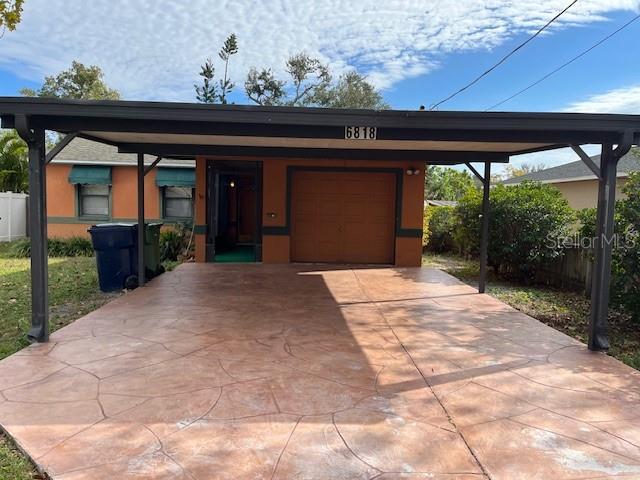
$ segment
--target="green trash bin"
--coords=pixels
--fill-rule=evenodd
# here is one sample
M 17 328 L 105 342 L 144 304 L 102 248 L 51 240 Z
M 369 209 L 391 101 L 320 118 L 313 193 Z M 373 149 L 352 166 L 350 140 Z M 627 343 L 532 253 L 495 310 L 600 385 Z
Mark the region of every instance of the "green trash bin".
M 155 223 L 145 223 L 145 238 L 144 251 L 145 269 L 147 277 L 151 278 L 160 274 L 164 270 L 161 264 L 160 246 L 159 242 L 160 238 L 160 231 L 163 223 L 157 222 Z

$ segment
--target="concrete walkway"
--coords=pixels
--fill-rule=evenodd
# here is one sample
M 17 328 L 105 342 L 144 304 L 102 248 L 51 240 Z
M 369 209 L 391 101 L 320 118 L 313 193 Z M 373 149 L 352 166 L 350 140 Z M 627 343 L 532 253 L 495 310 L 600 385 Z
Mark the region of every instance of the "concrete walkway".
M 434 479 L 438 480 L 505 479 L 640 479 L 640 373 L 602 354 L 590 354 L 583 345 L 434 269 L 352 269 L 336 267 L 186 264 L 54 333 L 50 344 L 34 345 L 0 362 L 0 423 L 44 470 L 54 479 Z

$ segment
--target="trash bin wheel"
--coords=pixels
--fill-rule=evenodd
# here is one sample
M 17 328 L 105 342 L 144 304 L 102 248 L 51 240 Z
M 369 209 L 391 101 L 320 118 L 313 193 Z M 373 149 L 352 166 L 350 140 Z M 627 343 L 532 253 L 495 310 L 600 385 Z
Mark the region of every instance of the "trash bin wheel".
M 124 286 L 125 288 L 130 290 L 134 289 L 138 287 L 138 276 L 136 275 L 129 275 L 125 280 Z

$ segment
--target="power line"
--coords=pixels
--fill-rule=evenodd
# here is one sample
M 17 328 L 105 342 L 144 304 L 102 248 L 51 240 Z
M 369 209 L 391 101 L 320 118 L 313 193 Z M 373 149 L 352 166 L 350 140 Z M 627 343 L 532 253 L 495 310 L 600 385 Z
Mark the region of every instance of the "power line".
M 432 105 L 429 110 L 433 110 L 442 104 L 450 100 L 477 83 L 479 81 L 502 64 L 509 58 L 539 35 L 556 20 L 575 4 L 579 0 L 574 0 L 566 7 L 549 21 L 530 37 L 525 41 L 512 50 L 495 64 L 466 85 L 442 100 Z
M 509 101 L 525 92 L 539 84 L 559 71 L 563 69 L 588 53 L 596 48 L 621 31 L 639 19 L 640 19 L 640 14 L 639 14 L 605 37 L 590 47 L 563 64 L 546 74 L 534 82 L 505 99 L 493 105 L 485 110 L 486 111 L 491 110 Z

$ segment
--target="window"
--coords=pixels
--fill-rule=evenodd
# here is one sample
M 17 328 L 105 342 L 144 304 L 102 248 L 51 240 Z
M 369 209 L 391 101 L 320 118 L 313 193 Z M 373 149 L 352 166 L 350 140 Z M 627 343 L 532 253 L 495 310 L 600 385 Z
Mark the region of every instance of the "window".
M 163 219 L 191 219 L 193 216 L 193 188 L 189 187 L 179 187 L 167 186 L 163 188 Z
M 99 217 L 108 218 L 110 210 L 110 185 L 94 184 L 90 185 L 78 185 L 79 203 L 79 216 L 84 217 Z

